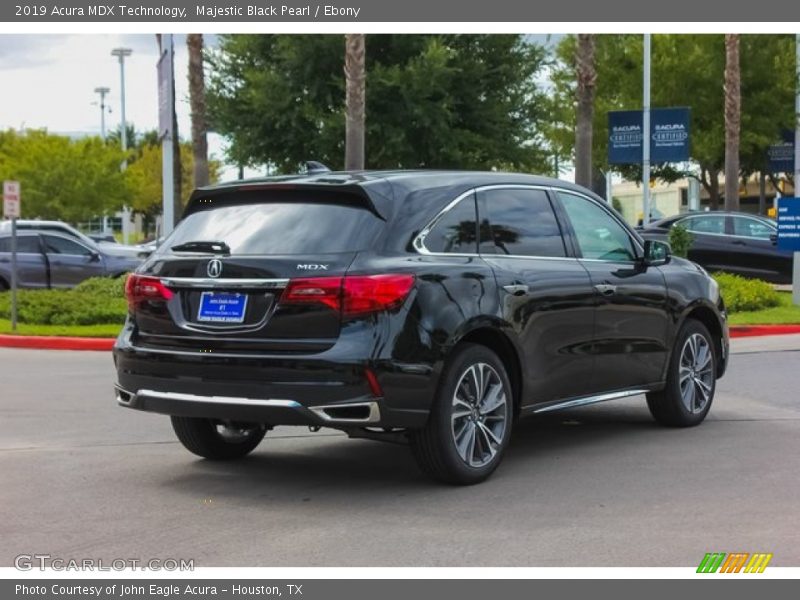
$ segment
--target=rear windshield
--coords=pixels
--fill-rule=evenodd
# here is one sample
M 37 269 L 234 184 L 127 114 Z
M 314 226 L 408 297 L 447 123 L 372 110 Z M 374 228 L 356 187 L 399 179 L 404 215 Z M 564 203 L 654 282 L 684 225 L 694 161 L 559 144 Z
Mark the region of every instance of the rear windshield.
M 162 252 L 168 252 L 171 247 L 191 241 L 224 241 L 229 247 L 233 255 L 283 254 L 312 254 L 349 252 L 367 249 L 382 229 L 383 221 L 367 209 L 328 203 L 283 203 L 276 202 L 226 206 L 194 213 L 181 222 L 174 232 L 161 247 Z

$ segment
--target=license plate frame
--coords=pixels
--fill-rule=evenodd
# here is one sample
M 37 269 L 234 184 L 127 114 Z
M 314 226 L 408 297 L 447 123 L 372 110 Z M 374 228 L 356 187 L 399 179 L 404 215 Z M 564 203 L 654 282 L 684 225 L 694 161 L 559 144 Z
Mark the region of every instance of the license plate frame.
M 201 323 L 222 324 L 242 324 L 245 318 L 249 295 L 241 293 L 208 291 L 202 291 L 200 299 L 197 316 L 197 322 Z

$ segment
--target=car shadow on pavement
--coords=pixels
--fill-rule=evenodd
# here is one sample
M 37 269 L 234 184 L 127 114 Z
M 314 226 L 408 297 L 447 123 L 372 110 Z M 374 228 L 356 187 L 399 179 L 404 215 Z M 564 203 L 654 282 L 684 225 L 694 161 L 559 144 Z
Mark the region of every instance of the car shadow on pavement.
M 298 494 L 323 491 L 327 494 L 357 494 L 361 491 L 396 496 L 398 492 L 429 494 L 433 490 L 466 490 L 437 484 L 419 472 L 408 447 L 365 440 L 352 440 L 336 435 L 273 437 L 268 436 L 253 454 L 241 460 L 226 462 L 207 461 L 186 455 L 186 468 L 177 474 L 172 466 L 162 477 L 163 485 L 195 496 L 210 492 L 230 498 L 251 499 L 267 496 L 273 501 L 296 502 Z M 602 448 L 608 453 L 622 453 L 635 438 L 651 435 L 659 429 L 643 407 L 618 407 L 611 410 L 586 408 L 523 419 L 516 423 L 510 447 L 502 465 L 490 481 L 551 468 L 555 462 L 582 461 L 586 454 Z

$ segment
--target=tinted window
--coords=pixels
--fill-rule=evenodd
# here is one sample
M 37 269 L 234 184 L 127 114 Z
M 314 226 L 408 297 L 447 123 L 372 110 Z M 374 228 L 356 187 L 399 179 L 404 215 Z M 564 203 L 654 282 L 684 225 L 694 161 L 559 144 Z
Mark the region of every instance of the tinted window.
M 769 239 L 772 234 L 776 233 L 776 230 L 765 223 L 755 219 L 744 217 L 733 217 L 734 235 L 762 239 Z
M 22 253 L 40 253 L 38 238 L 34 236 L 19 236 L 17 239 L 17 252 Z M 0 238 L 0 252 L 11 252 L 11 237 Z
M 586 198 L 563 192 L 559 192 L 559 196 L 572 224 L 583 258 L 613 261 L 632 261 L 636 259 L 631 238 L 625 228 L 604 209 Z
M 688 230 L 692 232 L 700 233 L 725 234 L 725 217 L 717 215 L 693 217 L 680 222 Z
M 476 213 L 474 197 L 471 195 L 461 201 L 442 216 L 427 235 L 424 241 L 425 246 L 430 252 L 449 253 L 473 253 L 477 252 L 476 233 Z
M 482 192 L 481 206 L 488 214 L 480 217 L 488 216 L 494 252 L 498 254 L 525 256 L 566 257 L 565 247 L 555 215 L 546 193 L 541 190 L 517 189 L 501 189 Z M 492 251 L 491 247 L 487 248 L 482 236 L 481 251 Z M 482 221 L 482 233 L 485 228 Z
M 70 255 L 88 255 L 92 252 L 88 248 L 71 240 L 59 237 L 47 235 L 44 235 L 44 241 L 48 253 Z
M 366 209 L 343 205 L 294 202 L 290 203 L 266 203 L 225 206 L 192 214 L 182 222 L 160 248 L 160 252 L 166 252 L 173 246 L 191 241 L 224 241 L 230 247 L 232 254 L 245 255 L 272 254 L 313 254 L 355 251 L 367 248 L 382 228 L 383 221 Z

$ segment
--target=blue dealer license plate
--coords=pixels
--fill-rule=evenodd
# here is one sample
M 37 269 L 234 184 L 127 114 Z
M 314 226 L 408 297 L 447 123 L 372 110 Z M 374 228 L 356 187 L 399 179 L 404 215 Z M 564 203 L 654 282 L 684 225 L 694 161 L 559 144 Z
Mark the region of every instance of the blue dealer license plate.
M 237 293 L 209 292 L 208 291 L 201 294 L 198 316 L 198 321 L 203 322 L 232 323 L 242 323 L 244 320 L 248 295 Z

